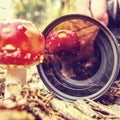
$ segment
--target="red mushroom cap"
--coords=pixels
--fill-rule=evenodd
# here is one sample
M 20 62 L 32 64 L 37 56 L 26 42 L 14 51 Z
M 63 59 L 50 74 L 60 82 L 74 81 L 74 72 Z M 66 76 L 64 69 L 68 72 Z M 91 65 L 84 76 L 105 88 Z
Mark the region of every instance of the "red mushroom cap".
M 69 30 L 60 30 L 56 31 L 52 33 L 51 32 L 46 41 L 46 46 L 47 46 L 50 53 L 56 55 L 71 55 L 76 54 L 79 50 L 80 52 L 80 44 L 79 39 L 75 32 L 73 32 Z
M 35 25 L 31 22 L 26 20 L 16 19 L 15 20 L 7 21 L 3 22 L 5 21 L 0 22 L 0 64 L 4 65 L 27 66 L 38 63 L 43 61 L 44 52 L 45 44 L 44 38 L 43 34 L 39 31 L 39 29 L 35 27 Z

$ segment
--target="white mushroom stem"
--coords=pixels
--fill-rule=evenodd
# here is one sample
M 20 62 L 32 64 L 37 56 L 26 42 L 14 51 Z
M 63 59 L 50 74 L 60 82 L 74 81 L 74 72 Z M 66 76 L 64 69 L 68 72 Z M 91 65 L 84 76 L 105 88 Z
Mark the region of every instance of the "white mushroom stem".
M 21 86 L 25 84 L 26 80 L 26 69 L 24 68 L 8 68 L 7 71 L 7 75 L 5 85 L 5 90 L 4 94 L 5 92 L 4 97 L 6 99 L 10 97 L 12 93 L 10 91 L 8 86 L 11 85 L 21 85 Z M 18 93 L 16 88 L 14 93 Z

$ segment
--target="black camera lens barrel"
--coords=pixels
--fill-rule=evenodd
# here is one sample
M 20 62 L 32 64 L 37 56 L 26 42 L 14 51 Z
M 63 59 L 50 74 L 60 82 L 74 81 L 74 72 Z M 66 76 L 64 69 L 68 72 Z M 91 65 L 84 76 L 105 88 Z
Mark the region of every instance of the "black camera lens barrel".
M 97 37 L 98 38 L 97 42 L 98 50 L 99 48 L 101 53 L 100 53 L 102 57 L 102 61 L 100 67 L 95 75 L 94 75 L 88 79 L 85 80 L 86 88 L 82 87 L 80 82 L 76 82 L 76 80 L 74 80 L 76 83 L 80 83 L 79 86 L 73 83 L 74 82 L 70 83 L 73 79 L 67 82 L 65 82 L 65 80 L 69 80 L 69 77 L 68 79 L 64 77 L 64 79 L 62 80 L 60 79 L 64 76 L 59 76 L 59 74 L 56 76 L 57 73 L 59 73 L 59 71 L 53 71 L 57 69 L 51 67 L 52 70 L 53 68 L 52 76 L 46 69 L 46 67 L 47 65 L 44 61 L 43 64 L 37 65 L 38 72 L 43 82 L 49 90 L 53 92 L 58 98 L 63 99 L 69 101 L 74 101 L 78 99 L 83 99 L 87 97 L 91 99 L 96 99 L 102 96 L 110 87 L 114 81 L 116 79 L 119 72 L 120 64 L 119 59 L 120 55 L 120 49 L 118 45 L 118 42 L 115 37 L 109 29 L 98 21 L 94 19 L 83 15 L 77 14 L 70 14 L 68 15 L 62 16 L 56 19 L 52 22 L 44 29 L 43 33 L 45 37 L 45 39 L 54 28 L 55 27 L 65 21 L 73 19 L 82 20 L 80 19 L 91 22 L 99 27 L 100 29 L 99 33 Z M 95 84 L 95 86 L 93 86 L 87 87 L 88 84 L 87 84 L 89 80 L 94 82 Z M 57 86 L 53 83 L 56 83 L 57 81 Z M 47 67 L 48 70 L 50 68 L 48 67 Z

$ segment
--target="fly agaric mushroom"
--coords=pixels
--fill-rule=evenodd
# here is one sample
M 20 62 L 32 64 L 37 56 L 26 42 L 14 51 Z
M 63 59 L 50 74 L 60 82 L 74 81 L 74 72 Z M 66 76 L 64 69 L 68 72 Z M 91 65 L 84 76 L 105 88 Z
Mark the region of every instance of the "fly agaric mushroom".
M 76 59 L 76 54 L 78 57 L 78 55 L 80 51 L 80 43 L 79 38 L 76 33 L 70 30 L 62 29 L 64 30 L 59 30 L 54 32 L 52 31 L 48 36 L 46 40 L 46 46 L 50 54 L 57 56 L 58 56 L 59 60 L 63 61 L 62 62 L 62 71 L 60 72 L 65 73 L 66 73 L 67 70 L 67 73 L 69 69 L 70 70 L 69 66 L 68 66 L 75 57 Z
M 6 85 L 10 84 L 19 84 L 24 85 L 24 84 L 26 81 L 26 67 L 37 64 L 42 62 L 44 58 L 44 53 L 45 43 L 43 34 L 35 26 L 32 22 L 26 20 L 18 19 L 13 19 L 15 20 L 5 21 L 1 21 L 0 24 L 0 65 L 6 68 L 7 68 L 7 72 Z M 5 90 L 5 98 L 7 98 L 11 95 L 10 94 L 6 87 Z
M 69 30 L 59 30 L 55 32 L 54 32 L 51 34 L 50 35 L 47 40 L 46 45 L 47 46 L 50 53 L 56 55 L 73 55 L 77 53 L 80 49 L 80 44 L 79 39 L 75 32 L 73 32 Z

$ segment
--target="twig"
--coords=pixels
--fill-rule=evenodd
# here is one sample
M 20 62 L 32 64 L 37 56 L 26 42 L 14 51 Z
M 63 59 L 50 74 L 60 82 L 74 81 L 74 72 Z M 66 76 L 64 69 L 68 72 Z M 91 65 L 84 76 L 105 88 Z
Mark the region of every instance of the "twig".
M 90 103 L 92 103 L 90 105 L 94 106 L 96 109 L 96 107 L 100 109 L 99 110 L 103 111 L 111 115 L 113 115 L 117 117 L 118 118 L 120 118 L 120 116 L 114 112 L 109 109 L 108 109 L 104 106 L 101 104 L 99 104 L 89 99 L 85 99 Z M 93 109 L 94 109 L 94 108 L 93 107 Z

